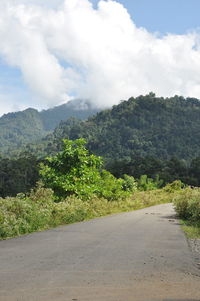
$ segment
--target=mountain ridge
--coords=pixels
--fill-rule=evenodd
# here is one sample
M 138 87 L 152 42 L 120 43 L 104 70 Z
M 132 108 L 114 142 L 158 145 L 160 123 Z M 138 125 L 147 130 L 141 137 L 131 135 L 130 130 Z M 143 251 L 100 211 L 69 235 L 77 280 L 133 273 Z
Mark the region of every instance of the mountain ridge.
M 0 152 L 1 156 L 8 156 L 18 149 L 23 148 L 26 144 L 33 143 L 37 143 L 37 140 L 41 139 L 51 132 L 61 121 L 73 117 L 81 119 L 85 119 L 91 115 L 95 114 L 99 110 L 94 108 L 93 108 L 89 101 L 79 99 L 45 110 L 39 111 L 33 108 L 28 108 L 22 111 L 14 112 L 10 112 L 0 117 Z
M 54 130 L 53 139 L 57 145 L 62 138 L 68 138 L 72 140 L 84 137 L 88 142 L 88 147 L 90 151 L 97 155 L 103 156 L 107 160 L 118 160 L 125 159 L 129 160 L 133 157 L 141 157 L 150 156 L 162 159 L 169 159 L 172 157 L 176 157 L 180 159 L 189 160 L 200 155 L 200 101 L 195 98 L 185 98 L 181 96 L 176 96 L 168 98 L 156 97 L 153 92 L 145 96 L 133 97 L 126 101 L 123 101 L 118 105 L 113 106 L 112 109 L 102 111 L 85 121 L 78 121 L 74 124 L 69 124 L 69 121 L 63 122 Z
M 13 149 L 17 152 L 20 150 L 31 152 L 41 158 L 54 154 L 61 149 L 62 139 L 66 138 L 72 140 L 85 137 L 89 151 L 104 158 L 106 162 L 110 162 L 124 160 L 127 162 L 138 157 L 152 157 L 167 160 L 173 157 L 183 160 L 189 161 L 196 157 L 200 156 L 200 101 L 195 98 L 185 98 L 181 96 L 176 96 L 168 98 L 156 97 L 154 93 L 149 93 L 148 95 L 129 98 L 127 101 L 121 101 L 119 105 L 115 105 L 110 109 L 103 110 L 95 114 L 94 109 L 87 105 L 88 110 L 77 110 L 77 106 L 73 107 L 74 103 L 70 104 L 73 109 L 67 111 L 67 114 L 62 115 L 67 105 L 63 105 L 50 110 L 50 113 L 56 112 L 54 121 L 51 117 L 51 114 L 48 117 L 48 112 L 42 111 L 43 114 L 47 114 L 46 127 L 55 125 L 59 120 L 60 122 L 53 131 L 44 130 L 44 125 L 39 112 L 33 109 L 29 109 L 22 114 L 28 113 L 35 121 L 37 125 L 27 128 L 23 125 L 26 136 L 22 143 L 17 139 L 12 139 L 12 135 L 16 132 L 24 138 L 22 133 L 17 129 L 11 133 L 5 137 L 7 143 L 11 143 L 11 147 L 4 150 L 3 154 L 14 154 Z M 86 120 L 76 120 L 75 113 L 81 114 L 84 111 L 84 118 L 89 118 Z M 0 149 L 2 149 L 3 140 L 1 139 Z M 1 131 L 3 127 L 0 126 L 0 137 L 2 138 Z M 60 109 L 61 111 L 60 116 L 56 111 Z M 82 104 L 82 99 L 76 101 Z M 13 114 L 9 116 L 13 119 Z M 62 119 L 63 115 L 66 119 Z M 71 113 L 72 118 L 69 117 Z M 0 118 L 0 125 L 2 121 Z

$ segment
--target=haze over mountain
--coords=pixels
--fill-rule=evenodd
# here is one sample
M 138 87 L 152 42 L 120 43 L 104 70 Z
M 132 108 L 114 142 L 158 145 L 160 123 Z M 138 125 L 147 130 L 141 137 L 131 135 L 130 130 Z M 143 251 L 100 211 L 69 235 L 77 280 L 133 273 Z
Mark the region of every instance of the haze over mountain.
M 100 109 L 94 108 L 90 101 L 81 99 L 75 99 L 59 106 L 54 107 L 50 109 L 39 112 L 40 115 L 43 122 L 44 128 L 46 130 L 53 130 L 59 124 L 61 120 L 65 120 L 71 117 L 74 117 L 81 120 L 87 119 L 89 116 L 93 115 L 99 111 L 100 111 Z

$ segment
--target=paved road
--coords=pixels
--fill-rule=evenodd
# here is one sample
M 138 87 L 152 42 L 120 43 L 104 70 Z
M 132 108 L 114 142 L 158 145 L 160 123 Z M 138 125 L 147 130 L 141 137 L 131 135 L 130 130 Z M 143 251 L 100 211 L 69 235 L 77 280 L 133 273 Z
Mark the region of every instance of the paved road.
M 120 214 L 62 227 L 18 238 L 0 242 L 0 301 L 92 301 L 173 301 L 200 300 L 200 275 L 185 238 L 174 216 L 174 212 L 171 205 L 167 204 L 132 212 Z

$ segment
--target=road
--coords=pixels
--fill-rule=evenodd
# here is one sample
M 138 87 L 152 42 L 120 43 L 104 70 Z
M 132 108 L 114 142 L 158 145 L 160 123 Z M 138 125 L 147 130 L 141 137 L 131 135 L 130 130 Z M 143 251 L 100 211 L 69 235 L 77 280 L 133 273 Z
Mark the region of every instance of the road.
M 103 301 L 186 301 L 200 300 L 200 271 L 197 267 L 185 237 L 180 228 L 171 204 L 165 204 L 132 212 L 113 215 L 89 221 L 61 227 L 54 229 L 0 242 L 0 301 Z

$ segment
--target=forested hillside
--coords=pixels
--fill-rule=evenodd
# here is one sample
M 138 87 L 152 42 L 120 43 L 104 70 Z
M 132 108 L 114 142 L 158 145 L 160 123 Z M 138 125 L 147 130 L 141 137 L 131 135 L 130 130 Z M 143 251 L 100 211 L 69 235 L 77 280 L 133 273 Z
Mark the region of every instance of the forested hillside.
M 26 143 L 32 142 L 47 134 L 47 131 L 45 131 L 40 115 L 38 111 L 34 109 L 27 109 L 27 110 L 20 112 L 15 113 L 11 113 L 4 115 L 0 118 L 0 155 L 7 155 L 15 150 L 13 149 L 19 149 L 23 147 Z
M 22 150 L 23 150 L 26 145 L 30 143 L 37 145 L 40 139 L 44 137 L 52 131 L 61 121 L 61 120 L 65 120 L 70 117 L 75 117 L 83 120 L 96 113 L 98 110 L 91 107 L 90 103 L 84 100 L 75 100 L 62 105 L 46 110 L 39 112 L 37 110 L 29 108 L 29 109 L 20 112 L 5 114 L 0 119 L 0 155 L 5 156 L 14 156 Z
M 185 98 L 177 96 L 170 98 L 156 97 L 152 92 L 149 95 L 141 96 L 124 101 L 110 109 L 99 112 L 96 116 L 90 118 L 86 121 L 81 121 L 69 120 L 60 124 L 55 130 L 52 139 L 59 145 L 61 138 L 68 138 L 72 140 L 83 137 L 88 141 L 88 145 L 89 150 L 96 154 L 103 156 L 107 161 L 120 160 L 131 160 L 132 158 L 149 156 L 166 160 L 175 157 L 189 161 L 191 159 L 200 155 L 200 104 L 199 100 L 192 98 Z
M 195 186 L 200 186 L 200 102 L 196 99 L 179 97 L 167 98 L 158 98 L 152 92 L 148 95 L 130 99 L 122 102 L 111 109 L 102 111 L 85 121 L 72 118 L 62 121 L 53 132 L 35 142 L 35 137 L 45 133 L 44 126 L 37 111 L 30 109 L 16 114 L 20 117 L 18 122 L 26 134 L 16 130 L 18 124 L 14 113 L 6 116 L 10 118 L 10 130 L 6 126 L 6 122 L 0 129 L 2 134 L 7 131 L 7 137 L 2 135 L 1 144 L 4 149 L 8 148 L 13 158 L 7 159 L 3 158 L 0 160 L 1 172 L 0 195 L 14 195 L 19 192 L 26 192 L 38 181 L 38 164 L 47 156 L 55 154 L 62 149 L 62 138 L 74 140 L 82 137 L 86 139 L 89 151 L 97 155 L 101 155 L 105 162 L 104 167 L 117 177 L 121 177 L 126 174 L 139 179 L 143 174 L 159 182 L 161 186 L 178 179 L 184 183 Z M 20 148 L 28 139 L 33 141 L 25 146 Z M 26 152 L 20 154 L 20 149 Z M 13 156 L 15 150 L 18 156 Z M 0 119 L 3 124 L 4 117 Z

